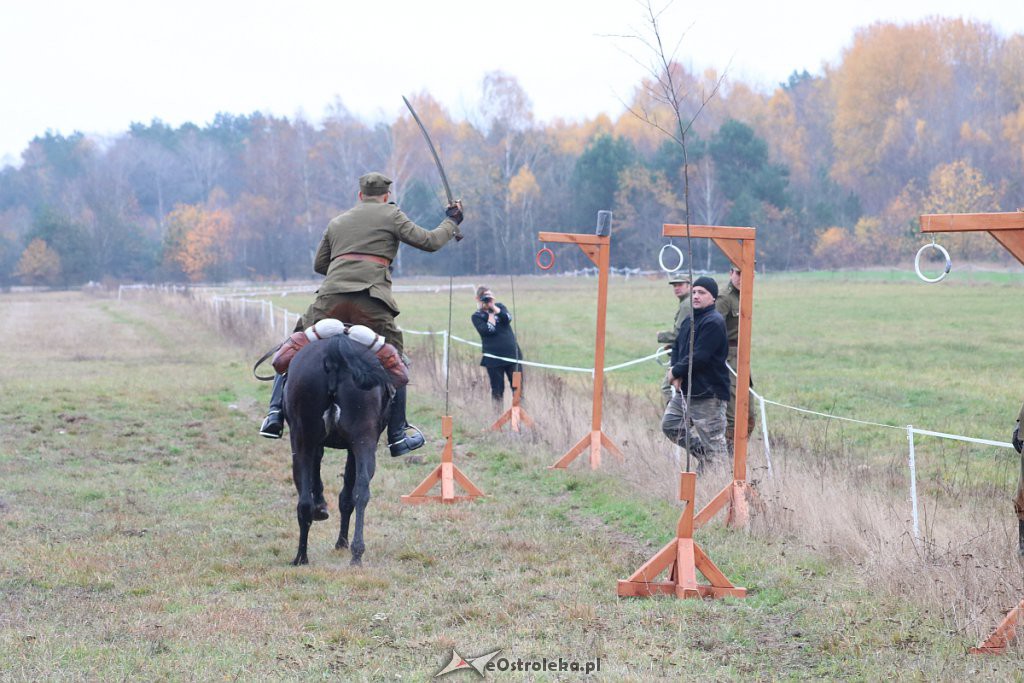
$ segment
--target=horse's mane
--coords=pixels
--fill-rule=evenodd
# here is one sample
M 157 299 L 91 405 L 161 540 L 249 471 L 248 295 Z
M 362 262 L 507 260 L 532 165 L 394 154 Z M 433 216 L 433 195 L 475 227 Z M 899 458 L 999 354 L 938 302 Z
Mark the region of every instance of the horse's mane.
M 325 363 L 331 361 L 340 366 L 347 366 L 350 371 L 352 379 L 359 388 L 366 390 L 378 386 L 391 387 L 393 383 L 392 377 L 372 352 L 364 346 L 352 341 L 347 335 L 341 334 L 327 339 L 330 345 Z

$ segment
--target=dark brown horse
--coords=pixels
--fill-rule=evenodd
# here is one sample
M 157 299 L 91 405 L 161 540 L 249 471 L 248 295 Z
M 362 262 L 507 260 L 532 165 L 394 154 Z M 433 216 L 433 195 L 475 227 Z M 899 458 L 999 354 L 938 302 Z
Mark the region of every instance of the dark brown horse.
M 363 532 L 364 513 L 370 498 L 370 484 L 375 472 L 375 455 L 379 438 L 387 423 L 390 400 L 394 392 L 391 378 L 371 351 L 343 335 L 312 342 L 296 354 L 289 367 L 285 393 L 285 412 L 290 431 L 293 460 L 293 479 L 298 492 L 297 517 L 300 531 L 298 551 L 292 565 L 308 564 L 307 549 L 308 533 L 313 521 L 328 518 L 320 470 L 325 447 L 348 449 L 343 489 L 339 495 L 340 529 L 335 548 L 349 548 L 348 529 L 353 509 L 356 515 L 354 536 L 351 545 L 351 563 L 359 566 L 364 551 Z

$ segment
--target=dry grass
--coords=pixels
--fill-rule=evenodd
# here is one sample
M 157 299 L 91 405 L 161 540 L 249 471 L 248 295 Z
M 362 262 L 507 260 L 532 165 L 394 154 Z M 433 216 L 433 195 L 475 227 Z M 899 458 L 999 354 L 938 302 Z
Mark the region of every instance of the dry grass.
M 905 465 L 899 462 L 876 468 L 821 442 L 802 448 L 791 442 L 784 431 L 776 432 L 773 475 L 769 477 L 760 434 L 750 443 L 749 476 L 758 491 L 750 533 L 764 540 L 786 539 L 820 554 L 837 565 L 855 567 L 865 587 L 896 597 L 911 598 L 927 613 L 939 615 L 952 632 L 976 639 L 986 635 L 1024 595 L 1024 564 L 1016 553 L 1017 521 L 1007 515 L 1005 499 L 990 495 L 963 495 L 943 509 L 935 510 L 942 503 L 922 497 L 922 542 L 913 542 Z M 606 390 L 604 430 L 626 453 L 626 463 L 618 463 L 607 451 L 602 456 L 603 467 L 613 476 L 648 498 L 678 501 L 678 471 L 686 467 L 685 450 L 681 456 L 660 432 L 658 394 L 653 390 L 646 396 Z M 522 450 L 544 449 L 552 462 L 590 430 L 591 395 L 589 381 L 532 371 L 524 404 L 529 413 L 538 417 L 538 427 L 519 438 Z M 484 377 L 474 363 L 475 356 L 456 348 L 449 382 L 450 392 L 459 417 L 480 425 L 492 419 Z M 418 359 L 416 378 L 436 392 L 444 392 L 438 345 L 432 345 Z M 729 474 L 720 470 L 698 480 L 698 501 L 707 501 L 727 483 Z M 587 461 L 584 453 L 573 467 Z
M 294 494 L 282 445 L 253 437 L 266 393 L 259 394 L 236 350 L 204 332 L 192 304 L 160 300 L 114 305 L 69 294 L 0 299 L 0 313 L 18 335 L 36 329 L 40 310 L 68 309 L 59 339 L 16 363 L 14 348 L 0 353 L 0 478 L 0 526 L 7 536 L 0 558 L 0 585 L 7 608 L 0 612 L 0 662 L 6 678 L 336 678 L 370 680 L 431 677 L 455 647 L 484 651 L 491 643 L 519 656 L 602 656 L 607 677 L 617 680 L 700 678 L 738 680 L 810 677 L 870 679 L 899 676 L 945 679 L 1019 672 L 1021 655 L 983 662 L 962 655 L 997 606 L 970 602 L 984 588 L 966 564 L 942 575 L 940 545 L 920 554 L 908 546 L 900 496 L 885 470 L 861 477 L 840 458 L 826 464 L 791 446 L 776 454 L 776 478 L 766 481 L 760 455 L 751 457 L 765 505 L 749 535 L 724 530 L 717 521 L 700 532 L 700 541 L 731 577 L 752 589 L 747 601 L 615 600 L 613 583 L 646 559 L 674 530 L 676 467 L 672 448 L 655 432 L 657 409 L 649 400 L 609 391 L 606 430 L 628 455 L 624 466 L 607 455 L 601 472 L 548 473 L 542 469 L 589 430 L 590 395 L 583 383 L 533 372 L 527 379 L 527 406 L 540 428 L 520 436 L 478 433 L 494 416 L 473 355 L 453 363 L 450 387 L 460 466 L 490 495 L 474 506 L 406 508 L 396 501 L 426 474 L 426 468 L 381 459 L 371 504 L 365 568 L 348 569 L 346 554 L 330 551 L 335 521 L 314 528 L 310 568 L 286 566 L 294 550 Z M 414 359 L 413 414 L 434 437 L 444 397 L 437 354 L 426 349 Z M 340 460 L 332 455 L 324 479 L 335 494 Z M 937 521 L 929 526 L 930 538 L 957 537 Z M 724 482 L 701 481 L 699 494 L 704 501 Z M 919 586 L 925 576 L 939 588 Z M 963 596 L 950 591 L 960 580 Z

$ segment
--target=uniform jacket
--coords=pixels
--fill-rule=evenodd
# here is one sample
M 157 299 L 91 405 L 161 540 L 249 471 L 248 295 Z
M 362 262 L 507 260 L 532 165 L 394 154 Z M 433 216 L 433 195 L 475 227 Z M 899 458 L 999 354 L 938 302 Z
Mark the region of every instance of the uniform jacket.
M 715 397 L 727 402 L 730 397 L 730 377 L 726 364 L 728 345 L 724 319 L 714 306 L 709 306 L 703 309 L 694 309 L 694 316 L 683 321 L 671 354 L 672 372 L 673 377 L 682 378 L 682 391 L 687 392 L 687 376 L 688 372 L 690 328 L 693 324 L 694 338 L 692 365 L 692 387 L 691 398 L 696 399 L 705 399 Z
M 740 309 L 740 291 L 733 284 L 730 279 L 725 291 L 716 300 L 715 307 L 724 318 L 729 342 L 735 347 L 738 340 L 738 325 Z
M 684 319 L 690 315 L 690 297 L 687 295 L 680 299 L 680 303 L 675 316 L 672 331 L 660 331 L 657 336 L 657 342 L 661 344 L 674 344 L 678 334 L 679 329 Z
M 330 221 L 318 248 L 314 262 L 314 271 L 326 276 L 318 291 L 319 295 L 356 292 L 368 290 L 370 295 L 386 304 L 396 315 L 400 312 L 391 292 L 391 277 L 388 267 L 378 263 L 336 258 L 343 254 L 352 252 L 379 256 L 394 261 L 400 242 L 425 251 L 437 251 L 458 233 L 458 226 L 448 217 L 434 230 L 427 230 L 413 223 L 396 205 L 367 199 Z
M 487 312 L 483 310 L 478 310 L 472 314 L 471 319 L 474 326 L 480 335 L 483 347 L 483 353 L 510 358 L 522 358 L 511 324 L 512 317 L 505 305 L 500 302 L 496 304 L 500 312 L 495 316 L 495 325 L 489 325 Z M 514 364 L 510 362 L 483 356 L 480 365 L 486 367 L 497 367 Z

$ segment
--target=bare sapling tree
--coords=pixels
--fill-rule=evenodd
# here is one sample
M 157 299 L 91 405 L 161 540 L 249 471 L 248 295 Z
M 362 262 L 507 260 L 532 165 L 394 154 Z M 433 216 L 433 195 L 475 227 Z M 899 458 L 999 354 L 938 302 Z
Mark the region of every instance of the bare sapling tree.
M 656 9 L 650 0 L 639 3 L 643 8 L 645 25 L 642 30 L 629 34 L 614 36 L 639 43 L 646 55 L 643 59 L 627 51 L 627 55 L 647 72 L 648 78 L 641 80 L 640 93 L 633 104 L 622 102 L 626 109 L 639 120 L 661 132 L 678 146 L 682 155 L 683 209 L 686 232 L 686 250 L 685 261 L 689 278 L 693 282 L 693 253 L 690 233 L 689 170 L 687 147 L 687 136 L 706 106 L 716 95 L 726 77 L 727 69 L 715 80 L 709 91 L 702 86 L 699 93 L 690 90 L 682 77 L 682 68 L 676 60 L 680 47 L 692 25 L 682 33 L 671 50 L 667 50 L 663 39 L 660 18 L 672 3 Z M 692 361 L 695 329 L 693 323 L 693 300 L 690 296 L 689 357 L 687 374 L 686 413 L 688 417 L 692 396 Z M 686 471 L 691 470 L 690 451 L 691 429 L 685 429 Z

